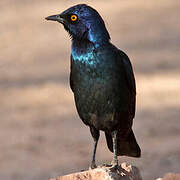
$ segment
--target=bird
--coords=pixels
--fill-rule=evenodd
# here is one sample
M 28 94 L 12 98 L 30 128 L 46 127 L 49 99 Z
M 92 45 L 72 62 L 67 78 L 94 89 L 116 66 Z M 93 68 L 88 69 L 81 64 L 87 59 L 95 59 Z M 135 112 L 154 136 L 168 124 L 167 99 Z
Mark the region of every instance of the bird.
M 58 22 L 64 26 L 64 28 L 69 34 L 71 41 L 71 45 L 70 86 L 74 95 L 75 104 L 79 116 L 83 123 L 89 127 L 94 143 L 92 155 L 92 159 L 90 165 L 92 169 L 97 167 L 95 160 L 96 150 L 101 130 L 105 133 L 106 140 L 108 149 L 113 153 L 113 159 L 110 165 L 111 168 L 118 168 L 118 156 L 141 157 L 141 150 L 137 142 L 132 129 L 133 120 L 135 116 L 136 102 L 136 86 L 134 74 L 131 62 L 127 55 L 121 50 L 111 43 L 111 39 L 104 22 L 97 10 L 86 4 L 78 4 L 71 7 L 59 14 L 49 16 L 44 19 Z

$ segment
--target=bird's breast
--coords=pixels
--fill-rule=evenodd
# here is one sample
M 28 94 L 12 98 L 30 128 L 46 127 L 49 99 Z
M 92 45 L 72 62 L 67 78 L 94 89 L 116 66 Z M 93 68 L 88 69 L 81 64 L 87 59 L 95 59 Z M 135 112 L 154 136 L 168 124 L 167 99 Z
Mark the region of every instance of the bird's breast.
M 105 74 L 104 69 L 102 68 L 100 63 L 91 59 L 86 59 L 80 60 L 81 57 L 77 58 L 79 59 L 74 59 L 71 71 L 71 75 L 74 86 L 74 93 L 77 109 L 85 114 L 90 114 L 94 113 L 100 115 L 105 113 L 105 111 L 111 111 L 113 110 L 112 103 L 112 99 L 114 99 L 110 96 L 114 95 L 113 90 L 113 85 L 110 84 L 114 81 L 112 81 L 110 76 Z
M 84 122 L 86 124 L 92 125 L 98 128 L 103 126 L 103 121 L 107 121 L 106 126 L 114 122 L 115 127 L 117 123 L 113 119 L 114 113 L 120 109 L 124 109 L 124 103 L 127 100 L 125 99 L 127 91 L 123 88 L 124 84 L 119 88 L 122 81 L 123 83 L 123 79 L 121 80 L 121 73 L 119 73 L 119 69 L 114 62 L 112 57 L 106 58 L 102 56 L 95 54 L 87 53 L 86 55 L 76 56 L 72 54 L 71 75 L 71 79 L 73 83 L 73 89 L 75 100 L 77 110 L 81 118 Z

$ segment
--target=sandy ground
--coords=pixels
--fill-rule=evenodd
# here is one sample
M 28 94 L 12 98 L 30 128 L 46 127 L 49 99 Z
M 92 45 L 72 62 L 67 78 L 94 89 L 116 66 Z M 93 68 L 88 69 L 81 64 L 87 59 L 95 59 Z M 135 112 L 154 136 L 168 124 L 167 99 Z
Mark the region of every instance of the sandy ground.
M 0 7 L 0 94 L 1 104 L 0 113 L 1 117 L 0 136 L 0 179 L 11 180 L 42 180 L 88 168 L 91 156 L 93 142 L 89 130 L 81 121 L 77 115 L 71 90 L 68 83 L 69 73 L 70 40 L 67 34 L 59 24 L 45 21 L 44 17 L 60 12 L 70 6 L 82 1 L 34 0 L 30 1 L 14 0 L 0 0 Z M 134 121 L 134 130 L 142 150 L 142 158 L 138 159 L 123 157 L 118 158 L 120 162 L 127 161 L 140 168 L 143 178 L 149 180 L 160 177 L 167 172 L 180 172 L 180 73 L 180 25 L 179 21 L 180 13 L 180 0 L 156 0 L 147 1 L 139 0 L 103 1 L 98 1 L 83 1 L 95 7 L 104 18 L 113 43 L 128 54 L 133 64 L 137 82 L 137 106 L 136 117 Z M 113 154 L 107 150 L 103 132 L 97 150 L 97 163 L 110 162 Z

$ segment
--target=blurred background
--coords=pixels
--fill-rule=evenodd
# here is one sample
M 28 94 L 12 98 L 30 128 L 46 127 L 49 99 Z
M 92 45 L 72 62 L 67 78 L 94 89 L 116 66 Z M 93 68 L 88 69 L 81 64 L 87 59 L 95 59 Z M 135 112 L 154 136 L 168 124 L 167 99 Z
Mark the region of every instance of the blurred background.
M 102 15 L 111 36 L 112 43 L 127 53 L 130 58 L 134 68 L 137 84 L 137 109 L 133 127 L 138 141 L 142 149 L 142 158 L 138 159 L 123 157 L 118 158 L 120 162 L 127 161 L 140 168 L 144 180 L 150 180 L 161 176 L 167 172 L 180 172 L 180 62 L 179 57 L 180 53 L 180 0 L 153 0 L 149 1 L 139 0 L 114 0 L 108 1 L 98 0 L 94 1 L 36 0 L 27 1 L 19 0 L 0 0 L 0 97 L 1 101 L 0 116 L 0 179 L 12 180 L 43 180 L 88 168 L 90 162 L 93 143 L 89 130 L 81 121 L 77 114 L 72 93 L 69 86 L 70 58 L 70 48 L 71 44 L 68 35 L 60 24 L 45 21 L 44 17 L 61 12 L 69 7 L 78 3 L 86 3 L 94 7 Z M 107 150 L 103 132 L 102 132 L 97 152 L 97 164 L 112 161 L 112 153 Z

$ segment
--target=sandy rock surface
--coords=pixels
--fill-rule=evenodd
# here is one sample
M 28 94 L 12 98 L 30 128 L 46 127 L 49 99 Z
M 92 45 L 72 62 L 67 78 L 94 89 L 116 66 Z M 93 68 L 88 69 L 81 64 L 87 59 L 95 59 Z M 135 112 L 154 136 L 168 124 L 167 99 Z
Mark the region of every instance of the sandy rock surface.
M 118 168 L 117 170 L 112 170 L 109 168 L 104 166 L 96 168 L 96 169 L 80 172 L 71 174 L 50 179 L 51 180 L 142 180 L 142 178 L 141 176 L 138 168 L 130 165 L 125 164 L 127 163 L 122 163 Z

